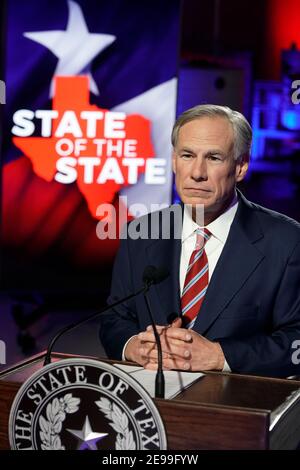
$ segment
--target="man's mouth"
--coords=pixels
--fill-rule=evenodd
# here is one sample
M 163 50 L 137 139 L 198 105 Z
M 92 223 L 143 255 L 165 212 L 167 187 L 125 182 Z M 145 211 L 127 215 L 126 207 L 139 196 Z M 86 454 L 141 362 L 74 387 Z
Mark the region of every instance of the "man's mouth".
M 188 188 L 184 188 L 184 190 L 198 192 L 211 192 L 210 190 L 201 188 L 197 188 L 187 187 Z

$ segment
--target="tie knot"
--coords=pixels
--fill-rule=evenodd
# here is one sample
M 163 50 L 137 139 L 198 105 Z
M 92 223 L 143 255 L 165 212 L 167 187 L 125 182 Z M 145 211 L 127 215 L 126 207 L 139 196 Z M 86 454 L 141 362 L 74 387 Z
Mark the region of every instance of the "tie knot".
M 198 250 L 202 249 L 211 236 L 211 232 L 206 228 L 198 228 L 196 231 L 196 244 L 195 249 Z

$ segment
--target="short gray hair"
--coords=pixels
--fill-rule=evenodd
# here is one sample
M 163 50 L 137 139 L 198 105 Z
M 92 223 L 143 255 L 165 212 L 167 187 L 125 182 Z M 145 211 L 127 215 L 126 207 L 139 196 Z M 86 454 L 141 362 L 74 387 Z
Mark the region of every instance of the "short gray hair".
M 191 121 L 204 117 L 222 117 L 228 120 L 232 124 L 234 135 L 234 142 L 233 155 L 235 160 L 239 159 L 244 155 L 250 156 L 252 137 L 252 130 L 250 125 L 246 118 L 240 113 L 226 106 L 207 104 L 198 105 L 182 113 L 177 119 L 174 125 L 171 138 L 173 147 L 175 147 L 177 143 L 179 131 L 183 125 Z

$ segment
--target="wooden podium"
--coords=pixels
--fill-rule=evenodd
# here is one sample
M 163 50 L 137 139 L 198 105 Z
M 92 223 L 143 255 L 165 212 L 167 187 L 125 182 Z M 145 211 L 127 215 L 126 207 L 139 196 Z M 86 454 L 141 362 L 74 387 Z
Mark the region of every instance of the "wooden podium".
M 174 399 L 170 400 L 156 399 L 155 402 L 160 412 L 166 428 L 169 450 L 230 449 L 296 449 L 300 442 L 300 382 L 295 380 L 276 379 L 215 372 L 209 372 Z M 8 423 L 10 410 L 14 397 L 23 382 L 42 366 L 45 353 L 41 353 L 0 373 L 0 449 L 9 449 L 8 432 Z M 53 361 L 57 361 L 75 356 L 53 353 Z M 105 359 L 99 359 L 105 362 L 112 362 Z

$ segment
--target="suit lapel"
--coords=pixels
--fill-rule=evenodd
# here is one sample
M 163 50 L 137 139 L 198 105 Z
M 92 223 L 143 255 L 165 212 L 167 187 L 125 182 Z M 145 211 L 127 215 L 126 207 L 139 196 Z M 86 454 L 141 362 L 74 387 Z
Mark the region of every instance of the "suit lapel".
M 225 308 L 230 302 L 265 256 L 257 249 L 254 242 L 264 236 L 250 203 L 240 194 L 240 200 L 238 209 L 230 230 L 228 237 L 209 284 L 200 312 L 195 323 L 194 328 L 199 333 L 204 334 Z

